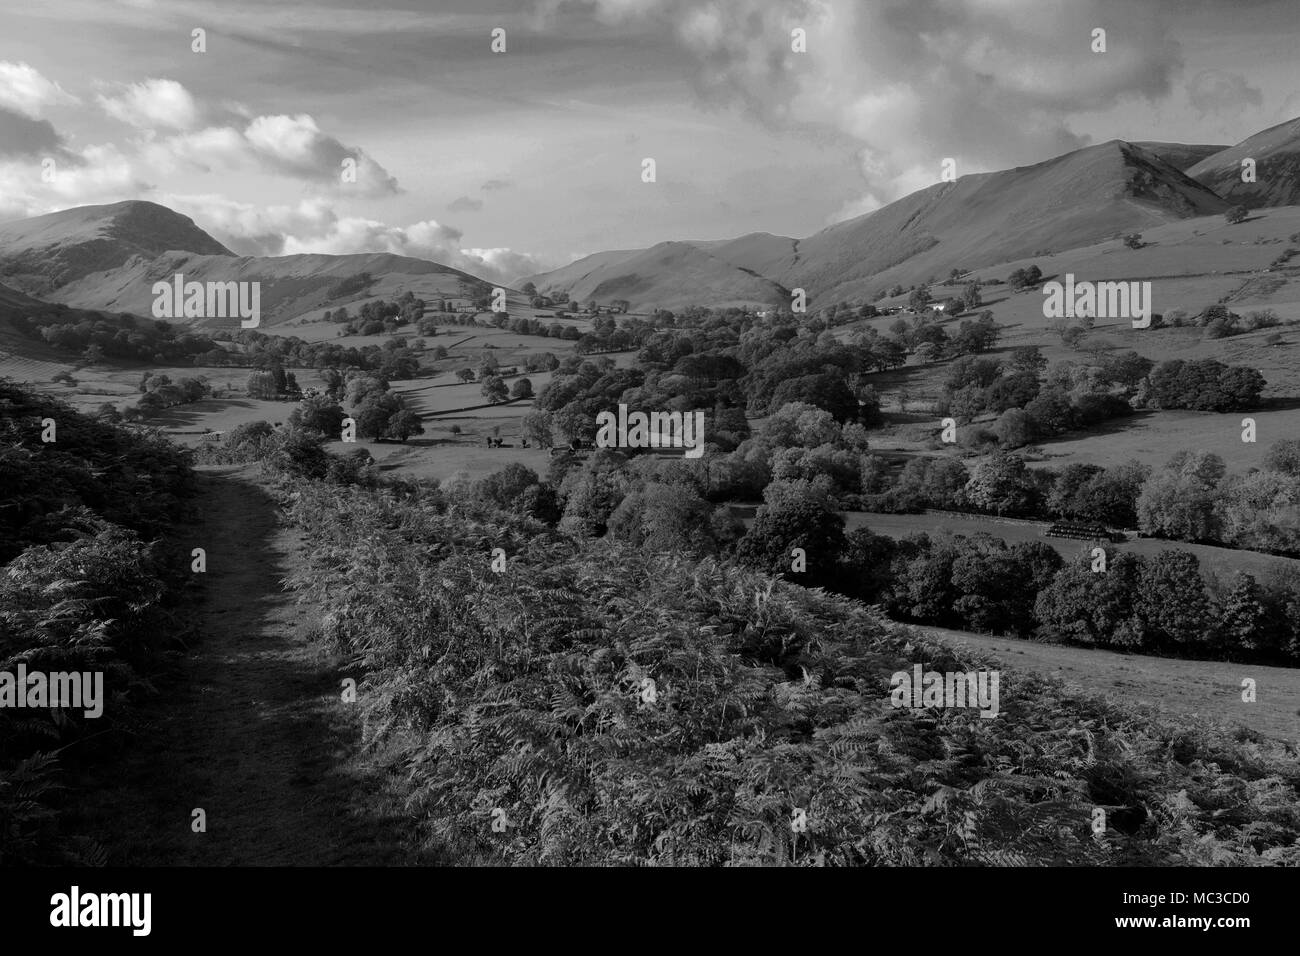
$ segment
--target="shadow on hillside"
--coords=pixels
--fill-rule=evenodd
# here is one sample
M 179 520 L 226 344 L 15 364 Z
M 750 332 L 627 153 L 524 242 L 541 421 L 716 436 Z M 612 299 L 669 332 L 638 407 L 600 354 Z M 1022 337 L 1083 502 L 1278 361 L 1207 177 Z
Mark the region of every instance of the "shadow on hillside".
M 148 417 L 143 423 L 152 427 L 169 428 L 195 427 L 206 416 L 234 408 L 250 409 L 255 407 L 251 400 L 238 398 L 229 399 L 208 399 L 185 405 L 172 406 Z
M 1061 457 L 1061 453 L 1052 453 L 1051 446 L 1061 443 L 1108 435 L 1120 434 L 1141 423 L 1145 422 L 1159 414 L 1159 410 L 1137 410 L 1133 414 L 1100 422 L 1084 429 L 1078 429 L 1035 443 L 1042 447 L 1046 457 Z
M 904 411 L 902 412 L 882 412 L 882 418 L 884 426 L 897 425 L 906 425 L 928 423 L 933 423 L 936 417 L 934 414 L 914 411 Z

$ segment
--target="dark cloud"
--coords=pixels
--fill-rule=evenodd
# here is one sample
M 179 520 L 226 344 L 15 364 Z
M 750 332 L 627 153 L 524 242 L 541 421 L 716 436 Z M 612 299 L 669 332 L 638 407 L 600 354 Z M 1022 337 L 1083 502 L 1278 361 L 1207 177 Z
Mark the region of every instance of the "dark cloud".
M 33 119 L 13 111 L 0 107 L 0 156 L 17 156 L 36 157 L 61 152 L 64 140 L 47 120 Z
M 484 201 L 463 196 L 456 199 L 447 206 L 447 209 L 452 212 L 467 212 L 478 211 L 482 209 L 484 205 Z
M 481 190 L 486 192 L 506 189 L 514 186 L 513 181 L 497 179 L 491 179 L 482 184 Z

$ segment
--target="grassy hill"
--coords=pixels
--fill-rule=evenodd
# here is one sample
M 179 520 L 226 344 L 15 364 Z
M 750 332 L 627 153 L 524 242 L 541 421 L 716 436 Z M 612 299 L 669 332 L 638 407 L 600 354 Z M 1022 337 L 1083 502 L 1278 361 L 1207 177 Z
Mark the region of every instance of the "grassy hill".
M 1252 208 L 1300 204 L 1300 117 L 1262 131 L 1234 146 L 1205 158 L 1188 169 L 1187 173 L 1225 198 Z M 1256 182 L 1242 182 L 1242 159 L 1252 158 L 1256 165 Z
M 635 308 L 672 307 L 693 303 L 721 306 L 746 301 L 765 304 L 788 301 L 787 289 L 805 288 L 814 305 L 868 296 L 897 282 L 906 285 L 947 274 L 951 269 L 986 266 L 1029 255 L 1070 248 L 1183 219 L 1223 212 L 1227 204 L 1210 190 L 1181 172 L 1177 165 L 1209 147 L 1156 144 L 1172 162 L 1136 145 L 1115 140 L 1030 166 L 963 177 L 923 189 L 870 214 L 841 223 L 802 240 L 757 233 L 731 240 L 664 243 L 639 253 L 602 254 L 534 279 L 540 289 L 563 290 L 580 299 L 627 298 Z
M 200 228 L 192 220 L 156 203 L 140 201 L 128 201 L 106 205 L 77 207 L 37 217 L 0 224 L 0 279 L 18 290 L 41 297 L 91 273 L 120 266 L 135 258 L 152 259 L 170 250 L 180 250 L 198 254 L 229 257 L 232 253 Z M 97 301 L 91 307 L 106 307 Z
M 154 300 L 152 284 L 182 273 L 187 281 L 259 281 L 263 327 L 299 319 L 310 322 L 324 311 L 376 298 L 393 298 L 408 289 L 421 298 L 466 297 L 480 281 L 470 274 L 429 261 L 384 253 L 348 255 L 305 254 L 279 257 L 240 257 L 172 252 L 149 260 L 137 259 L 110 270 L 87 275 L 62 287 L 51 297 L 83 308 L 107 308 L 149 316 Z M 362 291 L 333 298 L 329 290 L 342 280 L 367 271 L 376 279 Z M 194 324 L 208 327 L 235 326 L 237 319 L 195 320 Z

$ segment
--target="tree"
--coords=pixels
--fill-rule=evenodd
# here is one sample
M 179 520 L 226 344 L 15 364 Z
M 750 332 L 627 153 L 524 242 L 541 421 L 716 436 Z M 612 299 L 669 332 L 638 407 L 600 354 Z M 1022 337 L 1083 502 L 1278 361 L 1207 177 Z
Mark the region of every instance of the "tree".
M 1152 639 L 1159 645 L 1174 647 L 1209 643 L 1212 638 L 1213 617 L 1207 590 L 1196 556 L 1189 552 L 1166 549 L 1149 560 L 1141 578 L 1135 605 Z
M 291 424 L 309 431 L 316 432 L 332 440 L 336 440 L 340 437 L 342 420 L 345 416 L 343 408 L 323 393 L 306 396 L 303 401 L 292 413 L 289 420 Z
M 657 552 L 707 554 L 717 551 L 711 520 L 713 507 L 688 485 L 651 482 L 627 495 L 610 516 L 608 526 L 610 535 L 641 549 Z
M 1073 408 L 1067 395 L 1059 387 L 1047 387 L 1041 389 L 1036 397 L 1024 406 L 1024 410 L 1034 424 L 1034 428 L 1040 436 L 1050 436 L 1059 434 L 1070 429 L 1073 425 Z
M 1264 604 L 1263 590 L 1252 575 L 1238 571 L 1233 576 L 1224 595 L 1220 606 L 1218 626 L 1218 639 L 1225 650 L 1259 650 L 1267 647 L 1267 610 Z
M 737 546 L 736 552 L 739 562 L 767 573 L 782 574 L 809 587 L 828 587 L 835 579 L 837 562 L 844 545 L 843 518 L 821 501 L 810 495 L 797 494 L 759 507 L 753 523 Z M 795 557 L 792 553 L 795 548 L 803 548 L 806 571 L 794 572 L 792 567 Z
M 1239 204 L 1232 207 L 1225 212 L 1225 219 L 1230 224 L 1236 224 L 1245 220 L 1249 215 L 1249 210 L 1245 205 Z
M 1007 408 L 993 425 L 993 431 L 1000 445 L 1007 449 L 1019 448 L 1030 443 L 1034 437 L 1034 431 L 1032 422 L 1024 411 L 1018 408 Z
M 535 284 L 528 280 L 521 288 L 521 292 L 530 297 L 537 295 L 537 291 Z
M 1037 397 L 1041 389 L 1037 374 L 1033 371 L 1025 370 L 1001 375 L 986 390 L 984 400 L 986 406 L 995 412 L 1003 412 L 1009 409 L 1023 409 Z
M 356 416 L 357 435 L 366 440 L 376 440 L 387 437 L 388 422 L 390 417 L 390 410 L 378 404 L 366 404 Z
M 1300 439 L 1283 439 L 1275 442 L 1270 446 L 1263 460 L 1262 467 L 1267 470 L 1278 472 L 1295 477 L 1300 477 Z
M 424 428 L 417 414 L 408 409 L 401 409 L 389 417 L 386 429 L 387 437 L 403 442 L 413 435 L 423 434 Z
M 462 368 L 456 372 L 457 377 L 461 382 L 466 383 L 474 380 L 475 376 L 474 370 L 467 368 Z
M 1046 637 L 1102 646 L 1116 646 L 1134 649 L 1142 647 L 1146 640 L 1145 626 L 1136 609 L 1137 594 L 1146 565 L 1145 559 L 1129 551 L 1108 554 L 1107 569 L 1103 572 L 1093 571 L 1091 555 L 1085 553 L 1055 574 L 1051 582 L 1038 593 L 1034 614 L 1040 625 L 1040 632 Z
M 484 380 L 481 390 L 482 395 L 489 403 L 494 404 L 505 401 L 509 396 L 507 387 L 503 379 L 496 375 L 490 375 Z
M 975 507 L 1001 515 L 1027 513 L 1031 511 L 1037 492 L 1037 487 L 1023 459 L 1000 450 L 976 467 L 965 488 L 965 497 Z
M 1141 249 L 1145 245 L 1140 234 L 1134 233 L 1124 236 L 1123 242 L 1125 246 L 1130 249 Z
M 982 305 L 982 298 L 978 281 L 972 281 L 965 286 L 961 297 L 962 310 L 967 312 L 972 311 Z
M 1037 265 L 1032 265 L 1027 268 L 1017 269 L 1011 273 L 1007 281 L 1011 288 L 1015 291 L 1036 286 L 1042 277 L 1041 271 Z
M 1037 374 L 1047 367 L 1049 361 L 1043 356 L 1040 347 L 1031 345 L 1018 347 L 1012 351 L 1010 358 L 1011 369 L 1018 371 L 1031 372 Z
M 532 398 L 534 394 L 531 380 L 525 377 L 517 379 L 511 384 L 509 396 L 512 400 L 528 399 Z
M 927 285 L 920 285 L 913 289 L 909 297 L 908 304 L 910 309 L 916 313 L 926 308 L 931 301 L 931 294 Z
M 957 334 L 953 337 L 953 349 L 962 353 L 968 354 L 985 352 L 995 344 L 1000 334 L 993 321 L 992 311 L 984 311 L 975 321 L 965 320 L 960 323 Z
M 1150 477 L 1142 486 L 1136 505 L 1139 526 L 1145 534 L 1189 541 L 1212 541 L 1218 539 L 1220 522 L 1216 513 L 1217 485 L 1224 473 L 1223 461 L 1216 455 L 1202 451 L 1192 454 L 1184 452 L 1175 456 L 1162 471 Z

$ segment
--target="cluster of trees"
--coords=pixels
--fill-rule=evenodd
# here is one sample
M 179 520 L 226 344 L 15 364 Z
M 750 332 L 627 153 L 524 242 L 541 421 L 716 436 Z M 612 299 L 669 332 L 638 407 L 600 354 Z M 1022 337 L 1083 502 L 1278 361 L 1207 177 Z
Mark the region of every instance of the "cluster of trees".
M 358 334 L 365 335 L 392 334 L 405 326 L 417 323 L 424 317 L 427 306 L 425 300 L 418 298 L 408 290 L 395 300 L 387 301 L 378 299 L 362 304 L 355 318 L 350 317 L 346 306 L 325 315 L 327 320 L 344 324 L 342 335 Z M 436 330 L 432 333 L 421 330 L 421 334 L 437 334 Z
M 246 392 L 250 398 L 265 400 L 297 400 L 302 397 L 302 392 L 292 372 L 287 372 L 279 362 L 271 360 L 265 368 L 256 369 L 249 374 L 246 385 Z
M 1279 663 L 1300 660 L 1300 575 L 1280 575 L 1268 583 L 1240 571 L 1226 581 L 1207 580 L 1194 553 L 1170 549 L 1150 557 L 1112 549 L 1101 558 L 1086 550 L 1069 563 L 1044 541 L 1009 544 L 987 535 L 931 537 L 923 534 L 897 541 L 859 528 L 846 535 L 835 525 L 833 512 L 818 512 L 805 500 L 794 512 L 823 530 L 811 538 L 779 533 L 778 526 L 793 516 L 781 513 L 749 531 L 761 539 L 752 547 L 743 538 L 736 554 L 745 561 L 761 550 L 773 555 L 771 571 L 786 544 L 827 548 L 840 559 L 824 570 L 822 583 L 881 606 L 898 619 L 1024 638 L 1033 637 L 1134 651 L 1206 658 L 1247 659 Z M 786 549 L 784 570 L 788 578 L 801 581 L 801 575 L 791 573 Z
M 934 319 L 928 310 L 921 310 L 909 321 L 900 317 L 889 327 L 889 337 L 879 337 L 871 329 L 859 340 L 873 349 L 888 349 L 898 355 L 902 364 L 908 350 L 914 351 L 923 363 L 986 352 L 996 344 L 1000 335 L 991 311 L 985 311 L 972 320 L 963 320 L 951 334 L 946 326 Z
M 1244 316 L 1231 311 L 1221 303 L 1215 303 L 1194 316 L 1189 316 L 1184 310 L 1174 309 L 1162 314 L 1158 323 L 1153 320 L 1153 324 L 1168 327 L 1202 327 L 1207 339 L 1219 339 L 1282 325 L 1280 317 L 1271 309 L 1253 311 Z
M 135 405 L 142 413 L 146 413 L 183 404 L 188 404 L 202 400 L 212 394 L 212 388 L 206 377 L 182 377 L 173 381 L 169 375 L 145 371 L 137 389 L 142 394 Z
M 127 313 L 77 312 L 60 305 L 51 305 L 36 314 L 14 317 L 10 320 L 17 331 L 30 337 L 39 338 L 59 350 L 80 355 L 91 364 L 107 358 L 172 365 L 189 364 L 197 356 L 224 352 L 217 343 L 217 335 L 200 334 L 162 320 L 141 318 Z
M 1180 452 L 1157 472 L 1133 461 L 1105 468 L 1080 462 L 1059 470 L 1030 468 L 1020 456 L 999 450 L 970 470 L 958 458 L 911 458 L 893 480 L 888 460 L 867 454 L 861 470 L 861 496 L 856 500 L 841 498 L 840 503 L 883 512 L 914 511 L 929 507 L 1031 517 L 1075 520 L 1115 527 L 1134 528 L 1149 536 L 1300 556 L 1300 440 L 1288 439 L 1272 444 L 1259 469 L 1229 476 L 1221 458 L 1209 452 Z
M 1257 408 L 1265 382 L 1259 372 L 1251 368 L 1227 366 L 1213 360 L 1192 361 L 1172 360 L 1157 365 L 1133 351 L 1100 353 L 1096 364 L 1055 363 L 1041 381 L 1040 374 L 1047 363 L 1036 346 L 1017 348 L 1006 363 L 964 355 L 951 365 L 936 411 L 965 425 L 988 413 L 999 415 L 989 428 L 979 426 L 962 430 L 962 445 L 978 448 L 993 444 L 1011 449 L 1132 413 L 1136 406 L 1221 411 Z
M 1220 412 L 1258 408 L 1262 391 L 1266 383 L 1261 373 L 1256 369 L 1243 366 L 1229 366 L 1212 359 L 1194 360 L 1175 359 L 1163 362 L 1152 370 L 1148 378 L 1145 400 L 1150 404 L 1167 409 L 1188 409 Z
M 1007 279 L 1007 283 L 1014 292 L 1037 286 L 1042 279 L 1043 274 L 1040 268 L 1034 263 L 1027 267 L 1014 270 Z

